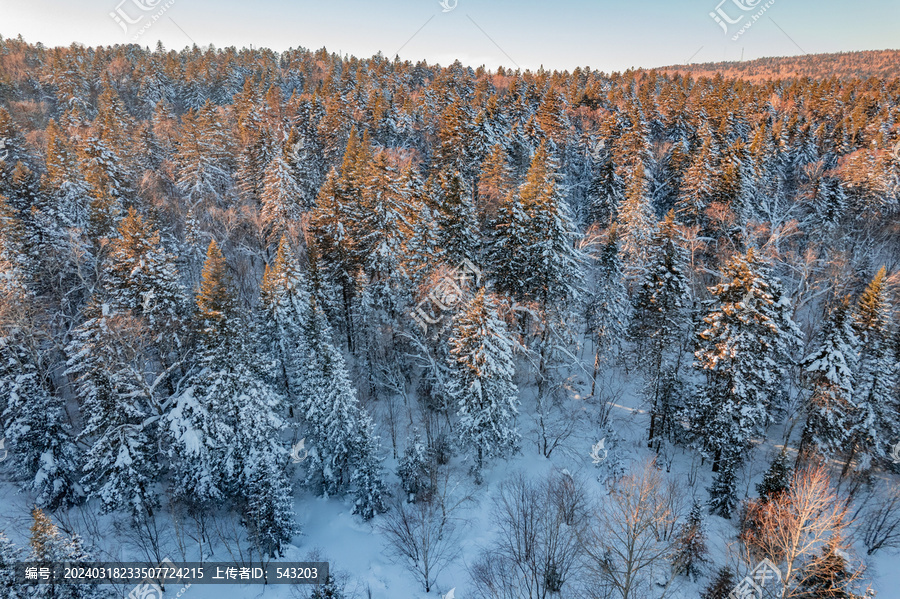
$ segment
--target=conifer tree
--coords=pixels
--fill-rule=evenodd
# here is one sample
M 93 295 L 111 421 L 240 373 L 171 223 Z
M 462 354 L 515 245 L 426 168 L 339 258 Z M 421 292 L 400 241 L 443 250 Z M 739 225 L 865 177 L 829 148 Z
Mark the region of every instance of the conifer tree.
M 735 580 L 734 575 L 730 568 L 726 567 L 720 568 L 715 577 L 705 589 L 701 595 L 701 599 L 728 599 L 737 584 Z
M 788 464 L 786 450 L 783 448 L 776 457 L 765 474 L 762 481 L 757 485 L 756 489 L 759 496 L 762 501 L 768 501 L 777 497 L 788 489 L 792 475 L 791 469 Z
M 453 321 L 451 336 L 449 341 L 452 365 L 448 390 L 450 400 L 456 404 L 459 418 L 459 433 L 462 446 L 473 458 L 472 471 L 477 481 L 481 481 L 481 472 L 485 458 L 508 455 L 518 448 L 519 436 L 515 421 L 518 410 L 518 390 L 512 379 L 514 372 L 512 356 L 512 341 L 497 313 L 495 301 L 482 288 L 460 311 Z
M 794 351 L 798 345 L 800 333 L 790 316 L 790 302 L 783 294 L 779 282 L 771 277 L 768 268 L 751 248 L 745 256 L 735 255 L 722 271 L 722 282 L 709 289 L 715 299 L 699 330 L 695 367 L 705 375 L 706 384 L 687 406 L 688 421 L 692 423 L 692 433 L 704 449 L 713 454 L 713 469 L 719 474 L 711 490 L 711 504 L 715 512 L 728 517 L 736 504 L 734 483 L 742 452 L 753 435 L 760 434 L 770 419 L 775 406 L 772 401 L 785 378 Z
M 807 402 L 807 418 L 802 440 L 803 446 L 810 443 L 827 457 L 843 453 L 846 448 L 855 412 L 854 395 L 854 378 L 857 368 L 859 340 L 853 328 L 853 320 L 848 296 L 835 307 L 824 324 L 814 349 L 801 363 L 805 379 L 812 392 Z
M 69 536 L 64 534 L 41 509 L 35 508 L 32 512 L 33 523 L 30 529 L 30 551 L 26 561 L 50 563 L 86 562 L 91 560 L 91 556 L 85 549 L 82 539 L 76 534 Z M 52 580 L 47 584 L 39 584 L 34 586 L 28 597 L 34 599 L 99 599 L 110 596 L 94 583 L 77 584 L 63 583 Z
M 675 571 L 680 574 L 688 576 L 691 580 L 695 580 L 702 573 L 704 564 L 708 562 L 708 550 L 706 542 L 706 534 L 704 527 L 701 503 L 695 501 L 692 507 L 687 521 L 683 523 L 679 531 L 675 550 L 672 560 Z
M 155 450 L 158 440 L 156 427 L 146 425 L 153 416 L 158 416 L 154 394 L 148 392 L 142 367 L 145 359 L 146 332 L 140 322 L 130 315 L 113 313 L 109 304 L 94 301 L 85 310 L 86 321 L 79 327 L 66 349 L 69 356 L 67 373 L 76 377 L 76 389 L 85 423 L 78 438 L 91 446 L 85 457 L 83 482 L 89 495 L 100 499 L 104 510 L 126 509 L 137 515 L 152 513 L 157 498 L 152 485 L 159 472 L 159 461 Z
M 104 287 L 113 310 L 128 311 L 145 319 L 155 343 L 168 348 L 177 347 L 181 341 L 180 336 L 184 333 L 181 329 L 185 311 L 184 300 L 185 296 L 174 257 L 162 246 L 159 233 L 151 225 L 131 207 L 118 228 L 118 236 L 111 241 L 109 258 L 104 265 Z
M 449 265 L 455 266 L 466 260 L 477 263 L 479 251 L 478 242 L 479 237 L 471 193 L 459 172 L 450 173 L 445 171 L 440 173 L 433 186 L 435 197 L 432 197 L 436 207 L 437 224 L 439 229 L 438 245 L 443 249 L 445 259 Z
M 182 116 L 182 128 L 173 160 L 177 170 L 177 183 L 180 189 L 195 202 L 202 200 L 218 200 L 230 180 L 230 145 L 215 109 L 208 100 L 199 110 L 193 110 Z
M 695 152 L 690 165 L 684 174 L 681 193 L 677 203 L 677 212 L 681 220 L 689 224 L 705 224 L 705 213 L 714 193 L 713 182 L 715 178 L 715 158 L 712 137 L 708 129 L 703 132 L 702 145 L 698 152 Z
M 301 334 L 309 308 L 310 297 L 306 281 L 302 274 L 297 260 L 286 236 L 282 236 L 273 263 L 266 267 L 260 290 L 260 309 L 259 336 L 263 352 L 270 355 L 274 362 L 270 377 L 275 383 L 275 388 L 288 399 L 290 416 L 295 416 L 299 363 L 303 357 L 298 352 L 297 338 Z
M 643 163 L 639 161 L 628 176 L 624 198 L 617 211 L 617 220 L 619 224 L 620 246 L 624 262 L 632 278 L 643 275 L 645 270 L 648 257 L 648 252 L 656 226 L 655 220 L 647 190 L 647 185 Z
M 408 439 L 407 446 L 398 466 L 397 474 L 401 482 L 401 487 L 406 495 L 407 501 L 411 502 L 422 501 L 429 501 L 433 490 L 432 467 L 429 452 L 421 438 L 420 433 L 416 429 L 412 438 Z
M 508 162 L 508 156 L 502 145 L 494 143 L 482 164 L 477 186 L 478 212 L 482 222 L 487 223 L 495 218 L 500 204 L 512 189 L 512 176 Z
M 331 329 L 315 295 L 311 294 L 309 307 L 306 312 L 303 330 L 298 339 L 302 369 L 299 375 L 299 397 L 298 402 L 312 450 L 307 461 L 307 482 L 327 495 L 342 494 L 354 487 L 357 499 L 355 511 L 366 519 L 383 510 L 383 483 L 380 471 L 379 442 L 370 415 L 359 405 L 343 356 L 332 340 Z
M 22 550 L 10 541 L 2 530 L 0 532 L 0 594 L 7 599 L 26 599 L 26 591 L 17 579 L 16 572 L 16 564 L 22 560 Z
M 885 456 L 897 429 L 900 420 L 894 398 L 897 382 L 890 349 L 889 310 L 886 294 L 886 269 L 882 267 L 859 298 L 853 317 L 853 326 L 858 337 L 860 350 L 857 373 L 854 381 L 853 402 L 855 406 L 849 428 L 849 454 L 841 475 L 846 475 L 854 459 L 859 458 L 858 470 L 865 472 L 873 466 L 873 460 Z
M 673 211 L 669 211 L 653 240 L 652 253 L 646 274 L 635 299 L 633 316 L 630 329 L 631 337 L 637 341 L 635 356 L 646 372 L 648 393 L 651 406 L 650 441 L 669 434 L 670 418 L 676 411 L 675 407 L 659 400 L 665 395 L 661 385 L 665 372 L 675 370 L 679 363 L 681 341 L 688 322 L 689 291 L 685 272 L 687 268 L 687 258 L 681 245 Z
M 53 509 L 71 504 L 80 499 L 81 490 L 78 484 L 79 456 L 72 439 L 72 431 L 65 410 L 65 400 L 56 393 L 50 378 L 51 355 L 48 349 L 49 335 L 36 304 L 37 298 L 28 285 L 28 265 L 22 253 L 22 231 L 18 220 L 0 196 L 0 428 L 0 436 L 6 440 L 10 461 L 24 488 L 35 492 L 37 505 Z
M 287 453 L 278 440 L 285 423 L 278 414 L 282 408 L 282 398 L 264 381 L 258 356 L 244 334 L 224 256 L 214 240 L 209 247 L 197 299 L 200 339 L 200 356 L 188 386 L 174 401 L 174 407 L 165 417 L 173 443 L 168 453 L 172 456 L 176 495 L 197 507 L 228 497 L 236 498 L 238 507 L 247 514 L 245 524 L 260 550 L 272 556 L 277 555 L 294 531 L 290 484 L 284 471 Z
M 302 192 L 291 166 L 282 152 L 278 152 L 268 164 L 265 170 L 261 194 L 262 209 L 261 216 L 266 238 L 271 245 L 283 235 L 296 229 L 302 217 L 302 208 L 301 204 Z
M 522 255 L 516 257 L 520 263 L 513 263 L 517 269 L 508 275 L 520 279 L 518 298 L 538 301 L 544 308 L 570 301 L 578 296 L 583 280 L 583 254 L 574 247 L 577 235 L 568 207 L 562 195 L 557 181 L 556 167 L 546 144 L 542 143 L 534 155 L 525 181 L 517 193 L 524 219 L 520 222 L 522 237 L 517 240 L 509 237 L 518 229 L 504 222 L 504 228 L 500 231 L 502 252 L 494 258 L 496 263 L 510 258 L 510 246 L 517 246 Z M 510 215 L 514 220 L 519 216 L 514 208 Z
M 601 249 L 592 272 L 592 292 L 589 296 L 587 307 L 587 321 L 589 329 L 595 337 L 594 341 L 597 346 L 595 358 L 594 373 L 595 379 L 601 361 L 616 348 L 620 348 L 621 341 L 626 332 L 631 315 L 631 305 L 628 298 L 624 280 L 624 273 L 619 251 L 617 228 L 614 224 L 607 233 L 607 238 Z

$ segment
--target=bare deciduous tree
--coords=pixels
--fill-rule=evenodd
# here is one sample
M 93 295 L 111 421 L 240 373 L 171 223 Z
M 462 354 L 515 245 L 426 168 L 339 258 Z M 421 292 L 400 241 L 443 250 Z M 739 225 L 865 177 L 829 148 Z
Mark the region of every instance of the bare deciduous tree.
M 458 492 L 461 483 L 452 483 L 448 468 L 444 470 L 437 483 L 435 494 L 427 500 L 421 500 L 414 503 L 407 503 L 400 493 L 385 518 L 381 530 L 387 541 L 388 549 L 422 584 L 426 593 L 430 591 L 442 569 L 459 556 L 460 540 L 464 522 L 456 514 L 460 506 L 471 499 L 469 495 Z
M 900 548 L 900 486 L 895 484 L 882 488 L 878 488 L 866 496 L 860 503 L 854 515 L 856 523 L 856 536 L 861 539 L 867 550 L 867 554 L 871 555 L 881 549 L 895 549 Z
M 486 551 L 470 570 L 474 583 L 476 596 L 493 599 L 519 598 L 542 599 L 559 594 L 565 589 L 567 596 L 571 596 L 579 578 L 581 567 L 581 551 L 579 536 L 586 521 L 588 502 L 583 485 L 568 473 L 555 473 L 538 482 L 529 479 L 521 473 L 501 485 L 494 507 L 494 515 L 500 531 L 494 545 Z
M 648 461 L 617 481 L 607 497 L 596 505 L 590 519 L 590 525 L 582 532 L 581 539 L 588 569 L 599 585 L 611 587 L 615 596 L 625 599 L 638 599 L 650 596 L 650 590 L 657 575 L 669 578 L 666 586 L 658 591 L 663 598 L 669 590 L 671 569 L 668 558 L 672 553 L 677 537 L 673 533 L 680 519 L 682 510 L 679 491 L 675 485 L 666 483 L 653 461 Z
M 809 588 L 828 574 L 822 569 L 840 567 L 843 571 L 840 576 L 830 577 L 828 592 L 848 592 L 861 577 L 864 568 L 860 565 L 855 567 L 850 564 L 852 550 L 845 540 L 845 532 L 849 524 L 847 502 L 834 491 L 827 470 L 823 465 L 814 465 L 795 472 L 788 490 L 754 506 L 754 527 L 742 534 L 747 562 L 756 563 L 765 557 L 780 566 L 782 575 L 780 596 L 784 599 L 808 596 Z M 839 556 L 840 564 L 830 563 L 827 556 Z

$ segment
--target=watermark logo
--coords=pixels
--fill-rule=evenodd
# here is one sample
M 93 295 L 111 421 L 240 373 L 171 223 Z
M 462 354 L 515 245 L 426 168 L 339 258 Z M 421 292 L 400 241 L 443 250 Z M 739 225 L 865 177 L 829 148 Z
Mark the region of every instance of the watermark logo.
M 150 578 L 143 581 L 133 588 L 127 596 L 127 599 L 163 599 L 163 589 L 160 583 L 164 582 L 164 576 L 162 580 Z M 169 557 L 165 557 L 157 566 L 157 570 L 162 571 L 172 571 L 176 569 L 176 565 Z M 181 597 L 187 589 L 191 587 L 191 583 L 188 583 L 175 595 L 176 599 Z
M 596 141 L 587 143 L 587 148 L 588 154 L 595 159 L 599 159 L 603 154 L 606 148 L 606 139 L 601 139 Z
M 465 258 L 454 271 L 439 281 L 430 292 L 426 298 L 417 305 L 412 317 L 425 333 L 429 325 L 439 323 L 444 317 L 443 313 L 451 310 L 461 302 L 463 297 L 465 288 L 473 281 L 475 289 L 481 284 L 482 272 L 470 261 Z
M 440 0 L 439 4 L 443 8 L 442 12 L 446 13 L 452 11 L 456 8 L 458 4 L 458 0 Z
M 895 464 L 900 464 L 900 442 L 893 446 L 890 455 L 891 460 Z
M 0 161 L 5 161 L 9 154 L 9 150 L 6 147 L 6 140 L 1 138 L 0 139 Z
M 135 586 L 128 595 L 126 599 L 163 599 L 163 589 L 155 582 L 144 581 Z
M 763 599 L 764 588 L 769 582 L 777 579 L 777 582 L 781 582 L 782 576 L 780 569 L 768 559 L 763 559 L 750 574 L 740 581 L 736 587 L 729 594 L 727 599 Z
M 294 464 L 298 464 L 302 462 L 306 459 L 308 455 L 308 451 L 305 447 L 305 438 L 302 438 L 298 443 L 292 446 L 290 454 L 291 459 Z
M 598 465 L 606 459 L 608 455 L 608 451 L 605 447 L 605 436 L 599 442 L 592 446 L 590 454 L 593 464 Z
M 115 9 L 108 14 L 126 35 L 132 35 L 132 41 L 136 41 L 149 28 L 174 4 L 176 0 L 168 0 L 160 7 L 163 0 L 121 0 Z
M 145 313 L 150 311 L 155 305 L 154 298 L 155 300 L 155 291 L 152 289 L 142 294 L 142 309 Z
M 5 447 L 6 438 L 2 438 L 0 441 L 0 463 L 6 460 L 8 456 L 8 451 Z
M 756 309 L 756 298 L 754 294 L 752 289 L 749 289 L 745 295 L 742 299 L 742 303 L 745 309 L 752 310 Z
M 757 9 L 763 0 L 721 0 L 714 10 L 709 13 L 710 17 L 722 28 L 724 34 L 728 35 L 730 26 L 741 24 L 740 30 L 731 40 L 735 40 L 739 37 L 757 21 L 776 0 L 768 0 L 755 14 L 751 15 L 743 14 L 751 12 Z M 738 12 L 730 8 L 727 12 L 723 6 L 730 2 L 741 12 Z M 746 17 L 750 17 L 748 21 L 742 23 Z

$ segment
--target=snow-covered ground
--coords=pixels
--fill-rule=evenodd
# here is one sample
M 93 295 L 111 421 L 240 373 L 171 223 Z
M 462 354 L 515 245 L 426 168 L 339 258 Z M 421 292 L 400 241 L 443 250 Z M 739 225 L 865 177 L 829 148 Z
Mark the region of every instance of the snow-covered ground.
M 353 513 L 350 498 L 322 498 L 299 491 L 294 507 L 301 531 L 280 561 L 328 560 L 333 573 L 346 583 L 347 598 L 414 599 L 443 596 L 452 590 L 456 599 L 471 597 L 469 567 L 496 534 L 496 523 L 492 517 L 492 499 L 501 483 L 521 470 L 538 479 L 553 470 L 566 471 L 585 482 L 594 494 L 603 495 L 607 488 L 597 479 L 605 470 L 592 463 L 591 448 L 598 434 L 587 425 L 573 435 L 547 459 L 538 452 L 527 411 L 523 409 L 521 453 L 508 460 L 491 462 L 484 474 L 484 484 L 474 485 L 463 458 L 456 456 L 450 466 L 456 495 L 471 494 L 472 500 L 464 504 L 457 516 L 464 522 L 460 556 L 441 572 L 430 594 L 387 552 L 384 535 L 380 530 L 384 515 L 366 523 Z M 606 384 L 623 390 L 610 414 L 611 426 L 620 439 L 607 445 L 610 454 L 602 454 L 609 463 L 619 459 L 626 470 L 653 456 L 645 441 L 648 418 L 637 392 L 638 381 L 617 369 L 605 372 Z M 135 545 L 121 534 L 128 520 L 122 515 L 101 516 L 87 524 L 78 516 L 92 509 L 72 511 L 67 518 L 53 520 L 82 533 L 98 558 L 113 561 L 143 560 Z M 194 585 L 187 589 L 167 589 L 165 597 L 193 599 L 238 599 L 260 597 L 272 599 L 305 599 L 313 589 L 302 585 Z M 706 575 L 694 583 L 682 577 L 671 596 L 680 599 L 695 599 L 718 567 L 730 562 L 730 546 L 735 542 L 736 521 L 708 515 L 705 519 L 710 562 L 705 569 Z M 666 477 L 679 483 L 687 508 L 693 500 L 705 501 L 712 478 L 709 463 L 701 465 L 698 453 L 676 447 L 660 460 Z M 28 544 L 22 536 L 31 524 L 29 496 L 18 492 L 13 483 L 0 484 L 0 526 L 17 544 Z M 862 546 L 856 548 L 867 564 L 866 580 L 881 598 L 900 597 L 900 557 L 885 549 L 867 560 Z M 739 495 L 755 495 L 754 487 L 780 447 L 785 431 L 773 426 L 767 439 L 759 439 L 739 477 Z M 228 548 L 220 544 L 205 561 L 232 561 Z M 396 459 L 384 462 L 391 480 L 395 480 Z M 571 407 L 578 410 L 582 395 L 575 388 Z M 179 561 L 173 548 L 172 559 Z

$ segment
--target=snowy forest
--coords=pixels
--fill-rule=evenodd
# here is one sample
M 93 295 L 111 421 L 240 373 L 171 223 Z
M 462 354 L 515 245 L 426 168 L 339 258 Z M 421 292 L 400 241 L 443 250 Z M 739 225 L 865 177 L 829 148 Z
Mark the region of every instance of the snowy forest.
M 223 48 L 53 47 L 0 37 L 0 596 L 7 599 L 133 597 L 109 585 L 25 586 L 13 574 L 19 561 L 329 561 L 332 570 L 324 585 L 281 587 L 191 587 L 185 597 L 548 599 L 717 599 L 758 597 L 741 585 L 763 559 L 778 568 L 765 596 L 802 599 L 896 597 L 900 523 L 900 81 L 895 53 L 890 76 L 834 76 L 823 59 L 818 76 L 754 80 L 634 69 L 623 73 L 489 70 L 312 51 Z

